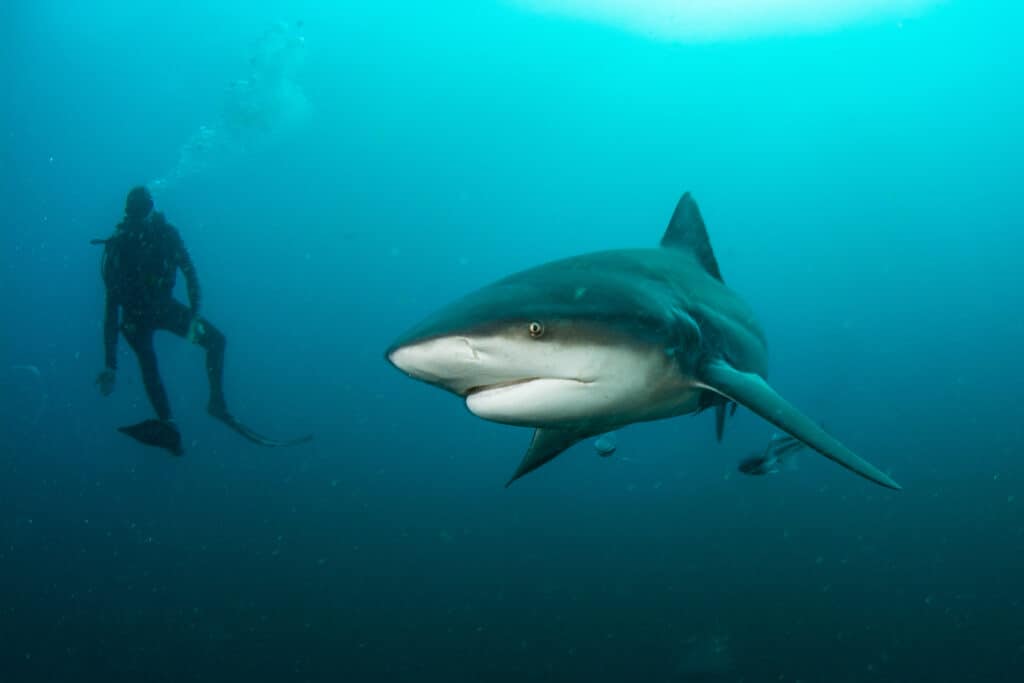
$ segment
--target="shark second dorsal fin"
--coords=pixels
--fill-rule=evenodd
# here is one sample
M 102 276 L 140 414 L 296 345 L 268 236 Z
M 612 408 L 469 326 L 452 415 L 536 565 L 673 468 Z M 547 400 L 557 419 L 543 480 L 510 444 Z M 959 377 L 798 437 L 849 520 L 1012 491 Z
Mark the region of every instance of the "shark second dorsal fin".
M 662 247 L 682 249 L 690 252 L 710 275 L 722 282 L 722 277 L 707 234 L 706 228 L 698 207 L 691 195 L 687 192 L 680 199 L 660 243 Z

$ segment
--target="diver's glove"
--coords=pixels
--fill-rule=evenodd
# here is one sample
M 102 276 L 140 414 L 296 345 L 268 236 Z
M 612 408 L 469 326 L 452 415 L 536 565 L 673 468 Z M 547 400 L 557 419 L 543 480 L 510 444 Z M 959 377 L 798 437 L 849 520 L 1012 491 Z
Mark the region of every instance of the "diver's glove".
M 110 368 L 106 368 L 98 374 L 95 382 L 102 396 L 108 396 L 114 391 L 116 376 L 115 370 Z

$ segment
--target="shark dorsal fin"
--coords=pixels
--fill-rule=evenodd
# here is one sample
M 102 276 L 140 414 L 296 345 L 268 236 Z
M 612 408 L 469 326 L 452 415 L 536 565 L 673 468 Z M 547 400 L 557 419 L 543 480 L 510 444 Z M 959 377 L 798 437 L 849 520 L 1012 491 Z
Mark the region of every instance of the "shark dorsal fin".
M 705 225 L 696 202 L 689 193 L 685 193 L 679 201 L 661 241 L 661 247 L 681 249 L 689 251 L 705 269 L 710 274 L 721 282 L 722 277 L 708 237 Z

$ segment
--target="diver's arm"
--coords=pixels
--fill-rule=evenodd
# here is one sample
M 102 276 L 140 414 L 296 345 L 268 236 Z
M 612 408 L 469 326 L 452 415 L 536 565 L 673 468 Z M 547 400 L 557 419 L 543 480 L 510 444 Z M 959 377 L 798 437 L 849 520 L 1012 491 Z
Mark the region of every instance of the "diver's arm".
M 105 309 L 103 330 L 105 358 L 105 367 L 111 371 L 116 370 L 117 360 L 118 320 L 119 308 L 113 296 L 108 291 L 105 300 Z
M 193 318 L 198 317 L 200 308 L 201 298 L 201 291 L 196 269 L 189 253 L 180 235 L 175 230 L 177 241 L 177 258 L 178 266 L 185 277 L 189 302 Z
M 95 381 L 102 396 L 108 396 L 114 391 L 117 359 L 116 354 L 118 330 L 118 321 L 119 307 L 114 298 L 108 290 L 106 294 L 105 304 L 104 325 L 105 369 L 100 372 Z

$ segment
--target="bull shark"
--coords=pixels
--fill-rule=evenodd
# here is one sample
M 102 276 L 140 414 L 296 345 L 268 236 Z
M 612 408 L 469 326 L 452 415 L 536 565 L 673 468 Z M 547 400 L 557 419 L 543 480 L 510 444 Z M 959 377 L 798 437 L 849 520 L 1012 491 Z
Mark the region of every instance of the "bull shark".
M 446 306 L 400 336 L 385 353 L 389 362 L 411 377 L 463 397 L 468 411 L 485 420 L 535 429 L 529 448 L 507 485 L 548 462 L 579 441 L 639 422 L 658 420 L 714 408 L 718 440 L 722 437 L 727 412 L 741 405 L 836 463 L 891 490 L 901 488 L 891 477 L 854 453 L 778 394 L 766 381 L 766 338 L 748 305 L 725 285 L 696 201 L 686 192 L 679 201 L 658 247 L 601 251 L 553 261 L 506 277 Z

